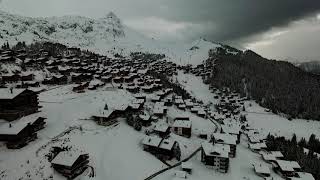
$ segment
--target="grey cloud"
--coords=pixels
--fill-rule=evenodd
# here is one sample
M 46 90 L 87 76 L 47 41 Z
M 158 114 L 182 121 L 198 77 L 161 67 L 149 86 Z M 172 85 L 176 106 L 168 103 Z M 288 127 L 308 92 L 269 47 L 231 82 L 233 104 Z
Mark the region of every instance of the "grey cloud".
M 293 21 L 314 14 L 320 10 L 320 1 L 316 0 L 134 0 L 74 0 L 57 0 L 53 1 L 49 0 L 35 0 L 26 2 L 22 0 L 7 0 L 3 2 L 11 5 L 14 12 L 20 12 L 34 16 L 49 16 L 53 15 L 60 16 L 66 14 L 75 14 L 94 17 L 98 17 L 112 10 L 124 20 L 132 18 L 139 19 L 153 16 L 164 19 L 168 21 L 183 22 L 197 25 L 197 28 L 190 28 L 190 32 L 186 31 L 181 32 L 186 34 L 186 38 L 190 39 L 201 36 L 211 40 L 222 41 L 230 41 L 249 36 L 266 31 L 275 26 L 284 26 Z M 199 24 L 204 27 L 199 28 Z
M 275 26 L 284 26 L 293 21 L 314 14 L 320 10 L 320 1 L 314 0 L 242 0 L 238 1 L 230 0 L 202 0 L 198 1 L 190 0 L 173 0 L 170 6 L 169 5 L 167 12 L 163 16 L 169 19 L 180 21 L 185 21 L 195 23 L 203 23 L 212 22 L 213 26 L 208 28 L 203 32 L 199 32 L 201 35 L 213 40 L 222 41 L 227 41 L 245 37 L 266 31 Z

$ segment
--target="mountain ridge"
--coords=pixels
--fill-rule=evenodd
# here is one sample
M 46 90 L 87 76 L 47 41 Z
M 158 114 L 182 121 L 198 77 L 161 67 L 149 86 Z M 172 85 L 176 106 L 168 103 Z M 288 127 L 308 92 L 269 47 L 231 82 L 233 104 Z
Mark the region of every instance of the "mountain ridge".
M 25 17 L 19 15 L 15 15 L 0 11 L 0 16 L 2 20 L 0 20 L 0 44 L 8 42 L 13 45 L 20 41 L 24 41 L 28 44 L 38 41 L 46 41 L 64 44 L 64 45 L 78 47 L 82 49 L 86 49 L 103 55 L 112 56 L 116 54 L 128 55 L 132 52 L 139 52 L 141 51 L 162 54 L 166 54 L 168 59 L 179 64 L 187 64 L 198 65 L 208 58 L 208 53 L 210 49 L 215 49 L 222 46 L 221 44 L 212 42 L 201 38 L 187 44 L 179 43 L 173 44 L 162 42 L 146 37 L 141 33 L 131 29 L 122 23 L 120 19 L 113 12 L 109 12 L 106 16 L 96 19 L 80 16 L 69 16 L 37 18 Z

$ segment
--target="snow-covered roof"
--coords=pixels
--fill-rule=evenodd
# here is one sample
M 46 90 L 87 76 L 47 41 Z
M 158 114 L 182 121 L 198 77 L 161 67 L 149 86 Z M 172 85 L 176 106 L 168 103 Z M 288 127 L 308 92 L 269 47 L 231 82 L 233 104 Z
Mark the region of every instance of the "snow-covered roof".
M 228 124 L 229 125 L 224 124 L 222 125 L 221 126 L 222 130 L 226 133 L 235 134 L 239 134 L 241 129 L 242 128 L 234 125 Z
M 159 124 L 155 126 L 154 130 L 160 132 L 166 132 L 169 127 L 167 124 Z
M 263 159 L 265 159 L 267 161 L 276 161 L 277 158 L 271 154 L 267 153 L 263 153 L 262 155 Z
M 154 96 L 153 95 L 152 100 L 160 100 L 161 97 L 159 96 Z
M 292 177 L 291 180 L 315 180 L 313 176 L 312 175 L 312 174 L 304 172 L 297 172 L 297 173 L 299 177 Z
M 79 157 L 79 156 L 83 155 L 81 153 L 77 152 L 75 152 L 63 151 L 59 153 L 51 162 L 53 164 L 61 165 L 69 167 L 71 167 Z
M 142 143 L 145 145 L 147 145 L 161 148 L 162 149 L 171 150 L 173 147 L 175 143 L 175 141 L 167 139 L 163 139 L 157 136 L 147 136 L 143 139 Z
M 144 99 L 134 99 L 132 103 L 135 104 L 143 104 L 144 103 Z
M 270 151 L 270 155 L 271 154 L 275 157 L 280 158 L 284 157 L 282 153 L 279 151 Z
M 230 147 L 230 145 L 224 144 L 216 144 L 212 145 L 214 144 L 208 142 L 204 142 L 203 144 L 202 142 L 202 149 L 203 149 L 205 154 L 207 155 L 205 156 L 215 156 L 227 158 L 229 157 Z
M 185 171 L 176 170 L 174 174 L 175 174 L 176 178 L 182 179 L 186 179 L 187 175 Z
M 142 120 L 146 121 L 150 120 L 150 115 L 146 114 L 142 114 L 144 115 L 139 115 L 139 116 Z
M 145 145 L 153 146 L 158 147 L 158 146 L 160 143 L 162 139 L 160 137 L 154 136 L 147 136 L 143 139 L 142 143 Z
M 213 133 L 212 135 L 215 139 L 215 141 L 219 143 L 221 141 L 222 141 L 221 143 L 233 145 L 236 145 L 237 137 L 234 135 L 229 134 Z
M 134 104 L 130 104 L 130 107 L 133 109 L 139 109 L 140 108 L 140 104 L 135 104 L 137 103 Z
M 155 105 L 156 106 L 164 108 L 166 108 L 165 105 L 165 103 L 163 102 L 156 102 Z
M 102 81 L 96 79 L 91 81 L 90 80 L 89 86 L 93 86 L 103 84 Z
M 258 143 L 262 140 L 261 139 L 259 136 L 251 135 L 253 136 L 248 136 L 249 139 L 251 143 Z
M 18 95 L 22 93 L 25 89 L 19 89 L 13 88 L 12 90 L 12 94 L 10 88 L 0 88 L 0 99 L 12 99 L 14 98 Z
M 249 144 L 249 147 L 254 150 L 259 150 L 263 148 L 266 148 L 267 147 L 265 143 L 266 142 L 261 142 L 263 143 L 259 143 Z
M 94 113 L 92 116 L 97 117 L 102 117 L 107 118 L 114 112 L 111 110 L 99 110 L 99 111 Z
M 276 161 L 282 171 L 294 172 L 295 171 L 294 168 L 299 168 L 299 169 L 301 168 L 299 164 L 295 161 L 278 160 L 277 160 Z
M 182 162 L 181 167 L 184 169 L 192 169 L 192 163 L 190 162 Z
M 187 120 L 175 120 L 172 126 L 173 127 L 178 127 L 187 128 L 191 128 L 192 124 L 192 122 Z
M 56 74 L 55 75 L 51 75 L 54 77 L 59 79 L 60 78 L 64 77 L 64 75 Z
M 175 99 L 175 103 L 178 104 L 184 104 L 184 101 L 181 99 Z
M 165 110 L 163 107 L 155 106 L 153 110 L 153 113 L 156 114 L 164 114 L 164 110 Z
M 175 143 L 175 141 L 167 139 L 163 139 L 160 145 L 158 146 L 163 149 L 170 150 L 172 149 Z
M 146 95 L 139 93 L 140 94 L 135 94 L 134 97 L 138 99 L 142 98 L 146 98 Z
M 44 117 L 40 115 L 42 114 L 41 113 L 38 113 L 34 114 L 20 118 L 20 119 L 10 122 L 5 122 L 0 125 L 0 134 L 12 135 L 16 135 L 20 132 L 25 128 L 29 125 L 27 124 L 32 124 L 40 117 Z M 11 123 L 11 128 L 10 126 Z
M 266 174 L 270 174 L 271 173 L 269 167 L 265 165 L 259 164 L 254 164 L 254 168 L 256 173 Z
M 261 154 L 264 160 L 265 159 L 267 161 L 274 161 L 278 159 L 276 158 L 282 158 L 283 156 L 283 154 L 279 151 L 271 151 L 269 152 L 261 152 Z
M 199 111 L 199 107 L 194 107 L 190 109 L 192 110 L 191 111 L 199 112 L 197 111 Z
M 199 115 L 205 115 L 206 113 L 203 109 L 199 109 L 198 112 Z
M 22 130 L 28 126 L 28 123 L 18 123 L 14 124 L 12 123 L 10 128 L 10 123 L 3 123 L 0 127 L 0 134 L 11 135 L 15 135 L 19 134 Z
M 120 105 L 116 107 L 115 106 L 115 110 L 123 111 L 127 109 L 128 108 L 128 104 L 122 104 Z

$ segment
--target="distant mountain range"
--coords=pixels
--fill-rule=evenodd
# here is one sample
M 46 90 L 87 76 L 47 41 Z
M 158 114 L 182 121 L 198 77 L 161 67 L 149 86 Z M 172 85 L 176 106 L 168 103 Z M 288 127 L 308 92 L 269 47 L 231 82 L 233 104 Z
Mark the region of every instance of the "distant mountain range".
M 167 57 L 173 61 L 180 64 L 188 64 L 198 65 L 208 58 L 208 51 L 222 46 L 220 44 L 211 42 L 200 38 L 191 43 L 179 43 L 171 44 L 162 42 L 146 37 L 140 33 L 122 24 L 120 19 L 115 14 L 111 12 L 104 17 L 96 19 L 78 16 L 48 17 L 50 18 L 33 18 L 10 14 L 0 10 L 0 44 L 7 42 L 10 44 L 15 44 L 20 41 L 24 41 L 28 44 L 38 41 L 47 41 L 60 43 L 69 46 L 73 46 L 110 56 L 111 56 L 117 53 L 120 54 L 127 55 L 131 52 L 137 52 L 141 51 L 146 52 L 166 54 Z
M 304 70 L 305 71 L 310 72 L 316 74 L 320 74 L 320 61 L 309 61 L 311 62 L 296 63 L 295 65 L 300 68 Z

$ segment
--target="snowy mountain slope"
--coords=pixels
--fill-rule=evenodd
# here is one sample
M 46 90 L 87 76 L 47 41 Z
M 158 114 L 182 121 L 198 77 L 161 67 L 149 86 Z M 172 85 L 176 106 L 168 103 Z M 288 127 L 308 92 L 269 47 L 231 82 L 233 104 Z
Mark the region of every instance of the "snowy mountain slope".
M 306 62 L 294 64 L 298 67 L 304 70 L 305 71 L 313 73 L 318 74 L 320 73 L 320 62 L 318 61 L 309 61 L 311 62 Z
M 204 60 L 208 59 L 209 55 L 209 51 L 210 49 L 214 49 L 219 47 L 223 47 L 222 45 L 208 41 L 204 39 L 200 38 L 201 39 L 196 40 L 189 44 L 190 43 L 184 44 L 167 44 L 167 47 L 170 47 L 171 51 L 168 55 L 175 63 L 184 65 L 186 64 L 197 65 L 202 64 Z
M 7 41 L 11 44 L 15 44 L 19 41 L 24 41 L 28 44 L 37 41 L 47 41 L 58 42 L 70 46 L 74 46 L 94 51 L 105 54 L 109 51 L 116 51 L 113 53 L 120 53 L 125 50 L 130 51 L 137 51 L 144 45 L 144 47 L 152 47 L 152 39 L 146 38 L 123 25 L 118 17 L 112 12 L 108 14 L 104 17 L 99 19 L 93 19 L 84 17 L 76 16 L 51 17 L 49 18 L 31 18 L 13 15 L 0 11 L 0 42 L 1 44 Z
M 208 50 L 224 46 L 202 39 L 197 40 L 191 43 L 179 43 L 171 44 L 154 40 L 146 37 L 140 33 L 122 24 L 120 19 L 115 14 L 111 12 L 104 17 L 97 19 L 93 19 L 85 17 L 75 16 L 52 17 L 46 18 L 36 18 L 24 17 L 7 13 L 3 11 L 0 11 L 0 44 L 7 42 L 10 44 L 15 44 L 20 41 L 24 41 L 28 44 L 38 41 L 45 41 L 58 42 L 65 45 L 78 47 L 83 49 L 87 49 L 101 54 L 108 55 L 120 54 L 127 55 L 131 52 L 135 52 L 140 51 L 165 54 L 169 59 L 179 64 L 187 64 L 198 65 L 208 58 Z

